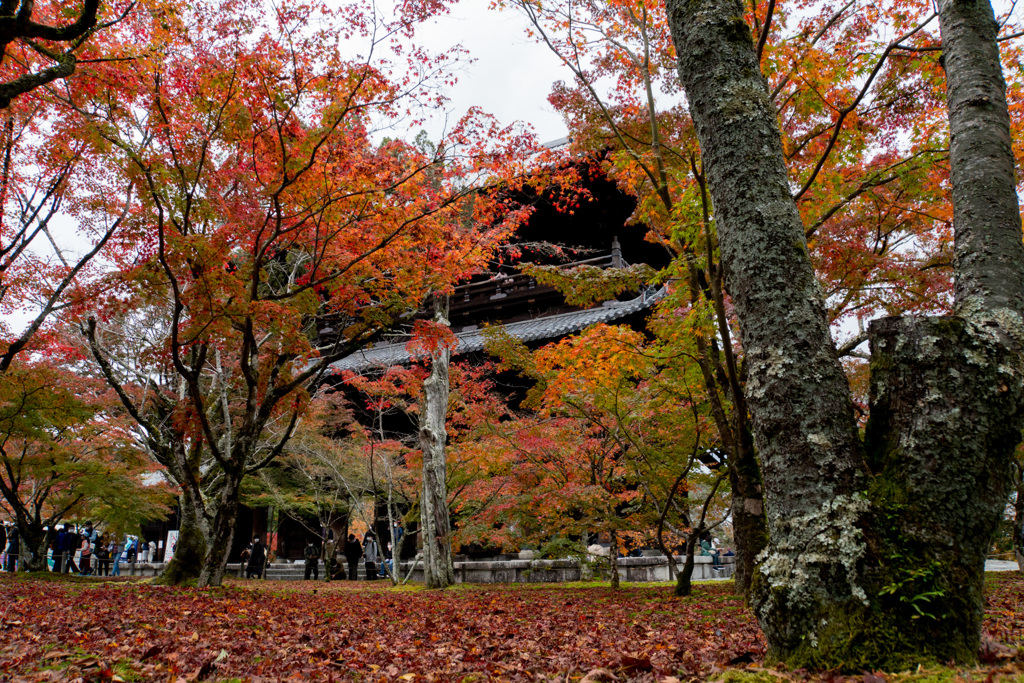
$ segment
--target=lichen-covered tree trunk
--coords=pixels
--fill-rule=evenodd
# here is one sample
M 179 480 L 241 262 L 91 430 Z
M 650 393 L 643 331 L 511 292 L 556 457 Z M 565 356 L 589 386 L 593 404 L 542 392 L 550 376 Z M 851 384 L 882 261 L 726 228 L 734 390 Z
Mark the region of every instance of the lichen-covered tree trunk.
M 1013 344 L 1007 344 L 1000 329 L 957 316 L 888 318 L 871 322 L 871 411 L 865 441 L 868 463 L 875 475 L 869 493 L 874 508 L 870 533 L 874 561 L 867 567 L 865 586 L 871 601 L 847 630 L 864 643 L 859 647 L 865 666 L 886 657 L 893 649 L 942 661 L 970 662 L 976 657 L 984 605 L 982 589 L 986 552 L 1003 517 L 1011 486 L 1011 457 L 1020 437 L 1024 365 Z
M 193 499 L 188 489 L 184 489 L 179 499 L 179 534 L 174 554 L 162 573 L 155 583 L 163 585 L 182 585 L 198 580 L 202 564 L 206 554 L 206 534 L 204 530 L 202 514 L 199 507 Z
M 760 457 L 770 545 L 750 596 L 774 653 L 784 654 L 804 641 L 836 606 L 859 604 L 864 596 L 857 576 L 866 548 L 861 532 L 868 506 L 860 494 L 866 478 L 846 379 L 835 352 L 826 320 L 822 294 L 809 258 L 802 224 L 791 194 L 774 110 L 761 72 L 739 0 L 668 0 L 669 19 L 679 59 L 679 72 L 689 101 L 716 213 L 726 286 L 735 306 L 748 368 L 746 387 L 755 443 Z
M 865 454 L 854 428 L 848 387 L 836 358 L 797 211 L 790 194 L 775 117 L 739 0 L 667 0 L 670 24 L 717 214 L 727 289 L 733 298 L 749 369 L 747 387 L 754 437 L 762 467 L 770 544 L 755 574 L 750 598 L 774 656 L 798 665 L 859 670 L 930 660 L 973 660 L 979 639 L 983 556 L 1008 492 L 1010 456 L 1020 437 L 1023 373 L 1021 358 L 1024 257 L 1007 130 L 990 109 L 1005 108 L 991 8 L 985 3 L 941 2 L 944 38 L 950 84 L 951 137 L 964 151 L 952 154 L 957 245 L 957 304 L 961 317 L 889 319 L 872 324 L 872 408 Z
M 421 518 L 423 541 L 424 580 L 427 588 L 442 589 L 455 583 L 454 570 L 451 549 L 451 529 L 447 502 L 445 449 L 447 437 L 446 424 L 449 395 L 449 365 L 450 351 L 443 346 L 433 351 L 431 374 L 424 383 L 423 404 L 420 413 L 419 439 L 423 455 L 423 487 L 421 499 Z M 447 325 L 446 315 L 439 298 L 435 298 L 436 322 Z

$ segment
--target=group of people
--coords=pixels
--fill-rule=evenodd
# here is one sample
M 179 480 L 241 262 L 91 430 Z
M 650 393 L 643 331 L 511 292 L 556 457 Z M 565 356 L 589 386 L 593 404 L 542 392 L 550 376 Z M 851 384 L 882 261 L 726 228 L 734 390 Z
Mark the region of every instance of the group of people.
M 48 546 L 51 570 L 56 573 L 72 573 L 84 576 L 120 576 L 120 562 L 134 560 L 139 547 L 138 540 L 129 535 L 123 543 L 100 533 L 90 520 L 83 527 L 69 524 L 58 525 Z M 29 549 L 23 547 L 16 525 L 4 525 L 3 553 L 0 562 L 0 569 L 7 572 L 18 571 L 19 561 Z M 156 543 L 142 544 L 142 560 L 147 561 L 156 555 Z
M 354 534 L 349 534 L 346 540 L 341 544 L 336 543 L 332 531 L 328 531 L 323 556 L 327 580 L 338 579 L 358 580 L 359 562 L 363 562 L 366 580 L 386 578 L 393 572 L 392 543 L 388 543 L 388 553 L 382 557 L 377 540 L 372 531 L 366 532 L 361 543 Z M 309 540 L 304 550 L 305 568 L 304 579 L 318 580 L 319 574 L 320 549 L 314 538 Z M 400 541 L 402 534 L 401 525 L 396 525 L 392 534 L 396 544 Z M 337 556 L 339 548 L 348 566 L 348 572 Z
M 327 580 L 358 580 L 359 563 L 363 563 L 366 580 L 374 580 L 387 577 L 394 572 L 393 547 L 401 543 L 403 528 L 397 523 L 392 532 L 393 543 L 388 543 L 386 553 L 382 554 L 374 533 L 370 531 L 365 533 L 361 542 L 353 533 L 340 543 L 336 541 L 332 530 L 327 530 L 322 547 L 318 538 L 309 538 L 303 551 L 305 580 L 319 580 L 320 562 L 323 562 Z M 268 553 L 258 535 L 242 553 L 242 561 L 245 567 L 245 578 L 263 578 Z M 345 562 L 339 561 L 339 552 L 345 558 Z
M 60 526 L 50 546 L 53 559 L 53 571 L 60 573 L 76 573 L 80 575 L 119 576 L 121 562 L 133 563 L 142 551 L 142 561 L 151 561 L 156 555 L 156 542 L 140 544 L 134 536 L 129 536 L 122 542 L 99 533 L 90 520 L 82 529 L 76 529 L 70 525 Z
M 735 554 L 729 547 L 723 551 L 718 545 L 718 540 L 711 537 L 710 533 L 705 533 L 700 538 L 700 555 L 705 557 L 710 556 L 712 559 L 712 569 L 717 570 L 722 568 L 723 564 L 721 557 L 725 556 L 734 556 Z
M 375 536 L 372 531 L 366 532 L 361 545 L 353 533 L 349 535 L 344 547 L 343 551 L 349 566 L 349 580 L 358 580 L 358 567 L 360 560 L 362 560 L 367 581 L 388 577 L 394 574 L 394 560 L 395 548 L 401 549 L 401 541 L 404 531 L 401 524 L 396 523 L 392 529 L 391 542 L 387 543 L 386 550 L 382 552 Z
M 382 578 L 387 578 L 394 573 L 394 548 L 399 546 L 404 532 L 400 524 L 396 524 L 392 530 L 392 541 L 387 544 L 386 552 L 382 553 L 373 531 L 367 531 L 361 544 L 354 534 L 349 534 L 344 546 L 343 551 L 349 566 L 348 579 L 353 580 L 358 580 L 358 566 L 361 559 L 363 563 L 366 579 L 370 581 Z

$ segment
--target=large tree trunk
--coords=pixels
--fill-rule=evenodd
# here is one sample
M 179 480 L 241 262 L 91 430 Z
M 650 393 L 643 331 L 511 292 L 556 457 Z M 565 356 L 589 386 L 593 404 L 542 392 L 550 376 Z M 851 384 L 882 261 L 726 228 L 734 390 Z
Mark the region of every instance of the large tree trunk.
M 446 424 L 449 395 L 449 366 L 450 352 L 445 346 L 433 352 L 431 374 L 424 384 L 424 396 L 420 414 L 420 427 L 419 438 L 423 456 L 423 487 L 421 505 L 421 518 L 423 537 L 424 580 L 428 588 L 442 589 L 455 583 L 454 569 L 451 551 L 451 529 L 447 502 L 445 449 L 447 437 Z M 438 312 L 435 318 L 440 324 L 447 324 L 447 319 L 439 298 L 435 298 L 435 306 Z
M 834 350 L 820 290 L 807 251 L 803 227 L 790 191 L 777 122 L 739 0 L 668 0 L 669 19 L 679 58 L 679 71 L 690 105 L 716 213 L 726 285 L 733 299 L 748 366 L 747 393 L 756 448 L 760 456 L 770 544 L 750 596 L 774 655 L 784 656 L 805 642 L 810 643 L 835 609 L 860 605 L 864 597 L 858 574 L 867 547 L 860 531 L 868 506 L 860 494 L 866 478 L 846 379 Z
M 871 601 L 848 631 L 860 640 L 859 654 L 866 665 L 885 658 L 889 650 L 900 649 L 909 660 L 915 653 L 941 661 L 970 662 L 976 657 L 984 608 L 982 589 L 986 552 L 1003 517 L 1011 485 L 1011 457 L 1020 438 L 1024 367 L 1017 351 L 1005 343 L 998 328 L 980 325 L 959 316 L 923 318 L 885 318 L 871 323 L 871 412 L 866 434 L 867 462 L 876 476 L 868 493 L 874 506 L 874 522 L 870 529 L 874 562 L 869 568 L 868 595 Z
M 207 546 L 201 511 L 185 488 L 183 492 L 179 499 L 179 534 L 174 554 L 161 575 L 154 583 L 165 585 L 181 585 L 198 581 Z
M 791 198 L 774 110 L 769 99 L 739 0 L 666 0 L 680 67 L 717 212 L 726 283 L 736 310 L 748 364 L 747 392 L 761 466 L 770 543 L 757 569 L 750 598 L 774 656 L 804 667 L 903 667 L 917 661 L 958 659 L 967 662 L 976 656 L 981 612 L 982 559 L 1008 489 L 1009 457 L 1021 434 L 1022 376 L 1020 306 L 1024 306 L 1024 258 L 1007 135 L 989 109 L 1003 107 L 991 11 L 985 3 L 944 2 L 939 12 L 959 15 L 953 24 L 971 35 L 967 43 L 989 42 L 991 50 L 952 48 L 955 41 L 947 35 L 955 199 L 967 195 L 983 198 L 957 207 L 957 303 L 965 318 L 882 320 L 872 326 L 872 411 L 866 460 L 854 428 L 849 392 L 830 338 L 820 292 L 809 259 L 801 223 Z M 982 79 L 982 91 L 959 93 L 953 73 L 978 63 L 963 80 L 968 85 Z M 958 18 L 985 5 L 987 20 Z
M 215 515 L 211 525 L 206 554 L 201 568 L 197 585 L 201 588 L 221 585 L 222 583 L 232 545 L 235 528 L 237 521 L 239 491 L 241 480 L 240 474 L 225 470 L 224 478 Z M 269 545 L 267 551 L 269 560 Z
M 49 544 L 52 539 L 52 529 L 44 530 L 41 523 L 24 525 L 19 525 L 20 547 L 18 562 L 19 570 L 28 572 L 47 571 L 47 553 Z

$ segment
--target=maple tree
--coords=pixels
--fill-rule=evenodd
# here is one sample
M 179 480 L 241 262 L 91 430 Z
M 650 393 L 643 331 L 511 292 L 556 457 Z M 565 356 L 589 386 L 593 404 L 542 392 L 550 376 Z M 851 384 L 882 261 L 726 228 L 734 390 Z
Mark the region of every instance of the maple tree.
M 20 566 L 29 571 L 46 571 L 47 550 L 59 523 L 70 518 L 93 518 L 114 529 L 137 528 L 140 522 L 165 516 L 167 493 L 163 486 L 146 480 L 143 475 L 153 474 L 150 462 L 137 447 L 127 423 L 103 385 L 61 367 L 51 359 L 29 363 L 17 362 L 7 370 L 0 388 L 0 508 L 16 523 L 24 551 Z
M 105 317 L 122 310 L 150 306 L 164 311 L 168 322 L 164 344 L 148 353 L 172 375 L 179 396 L 164 396 L 185 443 L 171 449 L 189 505 L 205 537 L 199 585 L 217 585 L 222 580 L 243 480 L 279 457 L 308 404 L 309 394 L 335 362 L 411 316 L 431 292 L 442 292 L 479 266 L 514 223 L 497 200 L 473 191 L 478 184 L 509 177 L 505 159 L 533 142 L 473 112 L 453 127 L 449 141 L 432 149 L 394 139 L 374 140 L 375 130 L 401 119 L 418 100 L 436 101 L 432 86 L 445 76 L 448 59 L 409 46 L 415 24 L 440 7 L 408 4 L 390 21 L 368 3 L 336 12 L 320 6 L 281 8 L 265 18 L 261 4 L 237 1 L 141 18 L 134 28 L 150 39 L 147 57 L 137 61 L 130 76 L 114 66 L 97 65 L 94 85 L 103 95 L 67 100 L 84 119 L 78 134 L 105 148 L 108 169 L 99 180 L 115 188 L 137 184 L 139 198 L 116 208 L 131 215 L 131 226 L 121 232 L 109 294 L 83 324 L 96 360 L 140 425 L 152 421 L 127 385 L 140 378 L 121 374 L 100 340 Z M 218 490 L 210 497 L 198 490 L 203 458 L 216 464 Z M 360 59 L 345 58 L 338 42 L 345 36 L 365 43 Z
M 205 555 L 206 521 L 199 513 L 200 506 L 192 500 L 197 497 L 215 497 L 218 471 L 195 435 L 195 429 L 180 413 L 180 398 L 184 393 L 184 383 L 175 373 L 169 359 L 163 351 L 170 336 L 170 321 L 165 307 L 156 305 L 146 306 L 136 299 L 132 310 L 117 313 L 109 310 L 101 327 L 93 321 L 79 328 L 87 339 L 86 347 L 80 350 L 81 357 L 95 361 L 89 369 L 92 375 L 104 381 L 112 387 L 127 413 L 137 426 L 137 440 L 150 458 L 161 466 L 180 489 L 178 505 L 179 536 L 174 555 L 160 579 L 172 584 L 196 578 Z
M 43 347 L 45 340 L 34 344 L 36 336 L 56 317 L 87 302 L 96 293 L 88 285 L 99 257 L 127 216 L 113 214 L 98 221 L 93 209 L 104 200 L 83 190 L 90 185 L 90 176 L 102 162 L 87 141 L 67 137 L 66 131 L 52 122 L 68 115 L 44 91 L 26 95 L 6 110 L 0 142 L 0 312 L 5 316 L 0 325 L 0 373 L 7 371 L 18 355 Z M 119 188 L 122 201 L 132 196 L 133 186 Z
M 769 89 L 758 68 L 760 44 L 738 14 L 739 2 L 667 3 L 680 69 L 705 162 L 727 276 L 746 352 L 748 393 L 768 505 L 770 542 L 756 575 L 752 601 L 773 656 L 814 666 L 861 667 L 938 659 L 973 661 L 978 652 L 985 552 L 1006 505 L 1011 457 L 1021 437 L 1021 423 L 1024 255 L 1005 87 L 999 61 L 998 26 L 988 3 L 938 3 L 951 145 L 949 158 L 955 245 L 955 315 L 888 317 L 871 323 L 871 413 L 863 441 L 855 424 L 849 387 L 828 328 L 825 305 L 805 243 L 807 229 L 795 203 L 784 148 Z
M 321 392 L 312 397 L 309 408 L 299 422 L 281 457 L 270 467 L 260 470 L 258 479 L 251 480 L 243 490 L 244 504 L 255 509 L 271 506 L 286 512 L 305 527 L 309 534 L 318 536 L 338 519 L 347 520 L 352 511 L 354 498 L 367 486 L 363 471 L 356 464 L 359 458 L 351 451 L 360 447 L 354 439 L 339 438 L 339 434 L 352 424 L 349 412 L 336 393 Z M 306 522 L 310 518 L 317 520 L 315 526 Z
M 318 535 L 335 521 L 342 523 L 342 537 L 357 524 L 364 531 L 381 529 L 380 521 L 392 530 L 419 502 L 419 481 L 409 466 L 413 451 L 409 434 L 395 434 L 385 429 L 385 419 L 411 409 L 409 387 L 418 387 L 421 381 L 415 372 L 398 366 L 388 368 L 377 378 L 346 373 L 345 385 L 358 391 L 365 404 L 362 411 L 352 404 L 347 392 L 337 388 L 319 393 L 313 400 L 277 465 L 260 473 L 269 496 L 249 495 L 247 499 L 258 506 L 264 499 L 283 509 L 318 517 L 319 526 L 309 532 Z M 412 570 L 404 576 L 384 565 L 382 569 L 394 583 L 407 582 Z M 381 533 L 380 541 L 382 552 L 392 540 L 390 534 Z M 414 538 L 418 532 L 409 530 L 403 538 Z M 400 553 L 402 548 L 392 548 L 391 553 Z M 367 424 L 356 417 L 361 412 Z
M 411 339 L 408 346 L 418 360 L 409 367 L 393 366 L 369 370 L 361 374 L 343 373 L 345 385 L 357 392 L 367 417 L 345 423 L 347 464 L 333 469 L 362 472 L 344 483 L 354 499 L 370 497 L 375 516 L 383 509 L 388 528 L 418 512 L 421 520 L 420 529 L 406 532 L 406 540 L 424 532 L 426 466 L 422 438 L 405 427 L 420 422 L 426 395 L 425 385 L 433 373 L 433 358 L 441 344 L 450 344 L 450 334 L 445 325 L 421 327 L 421 334 Z M 438 539 L 450 565 L 452 544 L 471 544 L 494 540 L 482 513 L 496 502 L 495 490 L 506 467 L 501 449 L 493 449 L 492 426 L 509 415 L 506 397 L 496 391 L 493 378 L 494 368 L 490 363 L 462 362 L 448 364 L 445 409 L 436 408 L 438 420 L 443 413 L 445 438 L 443 469 L 434 462 L 435 495 L 451 521 L 449 534 Z M 444 586 L 444 575 L 429 587 L 443 588 L 455 581 L 452 574 Z M 389 570 L 393 582 L 407 581 L 412 569 L 405 577 Z M 376 519 L 365 518 L 367 528 L 377 528 Z M 417 362 L 432 359 L 430 371 Z M 444 557 L 436 571 L 444 572 Z M 440 334 L 434 340 L 431 330 Z
M 665 349 L 626 326 L 596 325 L 578 334 L 531 351 L 498 328 L 487 331 L 487 349 L 499 358 L 501 367 L 516 371 L 535 382 L 522 406 L 534 413 L 497 425 L 490 449 L 506 450 L 511 464 L 501 502 L 484 517 L 494 524 L 514 528 L 519 541 L 543 539 L 556 531 L 576 535 L 602 531 L 609 534 L 612 584 L 617 586 L 619 540 L 658 544 L 674 567 L 676 554 L 662 536 L 666 530 L 686 543 L 684 568 L 677 575 L 677 595 L 689 594 L 696 539 L 714 525 L 707 517 L 709 507 L 718 507 L 725 471 L 705 441 L 706 411 L 687 388 L 699 380 L 696 366 L 678 352 L 665 356 Z
M 17 355 L 32 349 L 34 338 L 54 316 L 87 300 L 92 294 L 85 282 L 125 217 L 114 214 L 97 221 L 89 208 L 98 198 L 90 198 L 71 189 L 87 186 L 101 152 L 82 139 L 67 136 L 67 127 L 57 122 L 76 116 L 52 97 L 56 90 L 73 91 L 80 85 L 67 80 L 81 64 L 95 64 L 108 60 L 127 59 L 119 48 L 106 55 L 91 41 L 95 33 L 124 21 L 136 6 L 135 2 L 101 3 L 97 0 L 85 0 L 75 5 L 53 2 L 16 1 L 0 3 L 0 108 L 3 112 L 0 154 L 0 311 L 5 315 L 0 327 L 0 373 L 7 371 Z M 132 186 L 118 189 L 130 196 Z
M 409 341 L 417 361 L 408 367 L 395 365 L 365 370 L 360 375 L 347 370 L 333 391 L 315 397 L 277 464 L 261 473 L 264 486 L 247 494 L 247 500 L 257 505 L 267 502 L 298 513 L 319 515 L 322 528 L 338 517 L 344 525 L 359 525 L 366 530 L 382 530 L 423 516 L 424 460 L 415 428 L 423 406 L 425 380 L 431 375 L 422 364 L 431 345 L 421 337 Z M 501 479 L 507 467 L 503 450 L 494 448 L 492 426 L 509 415 L 506 397 L 495 390 L 491 363 L 462 362 L 451 364 L 445 428 L 446 435 L 443 503 L 452 521 L 452 531 L 444 542 L 449 547 L 497 540 L 485 511 L 500 500 L 495 491 L 503 486 Z M 393 583 L 407 583 L 415 566 L 404 573 L 385 565 L 385 569 Z M 403 546 L 422 535 L 422 526 L 404 529 Z M 383 549 L 391 538 L 383 530 L 379 538 Z

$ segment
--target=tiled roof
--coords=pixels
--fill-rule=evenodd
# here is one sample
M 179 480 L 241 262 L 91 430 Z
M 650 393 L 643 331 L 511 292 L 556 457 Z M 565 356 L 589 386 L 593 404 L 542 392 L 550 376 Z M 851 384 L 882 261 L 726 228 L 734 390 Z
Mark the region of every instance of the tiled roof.
M 626 302 L 610 301 L 593 308 L 506 324 L 503 328 L 515 338 L 525 342 L 559 338 L 585 329 L 597 323 L 609 323 L 648 308 L 664 295 L 664 289 L 646 293 Z M 359 351 L 332 364 L 332 368 L 339 371 L 347 370 L 358 372 L 407 363 L 411 358 L 403 343 L 381 344 Z M 484 349 L 484 337 L 482 329 L 465 329 L 454 334 L 459 341 L 452 355 L 477 351 Z

